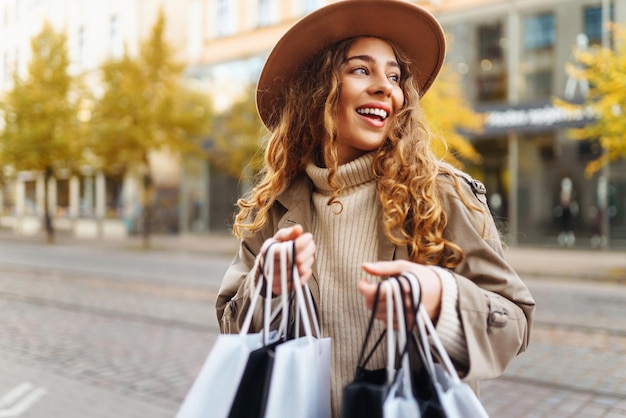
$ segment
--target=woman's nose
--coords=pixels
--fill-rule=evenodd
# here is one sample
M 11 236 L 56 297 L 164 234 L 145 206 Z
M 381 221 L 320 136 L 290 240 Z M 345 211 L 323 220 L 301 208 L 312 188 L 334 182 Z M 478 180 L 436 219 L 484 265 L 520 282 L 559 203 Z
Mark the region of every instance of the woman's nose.
M 375 94 L 381 94 L 385 96 L 390 96 L 393 89 L 393 86 L 386 74 L 384 74 L 373 77 L 372 81 L 371 91 Z

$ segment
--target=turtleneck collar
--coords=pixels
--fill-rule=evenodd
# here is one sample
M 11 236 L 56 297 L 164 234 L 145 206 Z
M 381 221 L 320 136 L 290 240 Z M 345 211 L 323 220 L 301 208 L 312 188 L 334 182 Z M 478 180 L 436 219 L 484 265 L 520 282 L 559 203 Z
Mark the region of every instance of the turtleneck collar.
M 335 179 L 347 189 L 356 186 L 361 185 L 374 179 L 374 174 L 372 168 L 374 153 L 370 152 L 354 160 L 339 166 Z M 312 161 L 306 166 L 306 173 L 312 181 L 316 189 L 328 192 L 332 190 L 328 180 L 329 169 L 316 166 Z

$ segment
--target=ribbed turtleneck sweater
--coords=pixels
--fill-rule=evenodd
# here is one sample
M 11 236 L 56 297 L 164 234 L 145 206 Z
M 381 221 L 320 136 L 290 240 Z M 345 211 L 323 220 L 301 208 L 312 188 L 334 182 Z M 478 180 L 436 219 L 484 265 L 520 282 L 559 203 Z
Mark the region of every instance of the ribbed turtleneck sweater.
M 353 379 L 358 357 L 370 315 L 365 305 L 363 296 L 357 290 L 357 283 L 368 275 L 360 268 L 364 262 L 376 260 L 378 256 L 378 223 L 381 211 L 372 170 L 373 154 L 368 154 L 339 167 L 335 179 L 343 185 L 343 190 L 338 198 L 339 204 L 328 205 L 332 189 L 328 181 L 328 170 L 311 164 L 305 170 L 315 186 L 312 198 L 314 210 L 312 230 L 317 245 L 316 259 L 320 292 L 319 315 L 322 335 L 331 337 L 331 394 L 333 417 L 339 416 L 342 388 Z M 386 367 L 384 344 L 368 363 L 368 369 L 378 369 Z M 374 341 L 382 330 L 382 322 L 377 320 Z
M 331 337 L 331 397 L 333 417 L 339 417 L 343 387 L 352 381 L 369 319 L 370 313 L 357 289 L 358 283 L 363 277 L 375 283 L 378 279 L 367 275 L 360 266 L 365 262 L 378 260 L 378 224 L 381 218 L 381 208 L 372 169 L 373 154 L 370 153 L 339 167 L 335 180 L 344 186 L 338 199 L 339 204 L 328 204 L 332 189 L 328 181 L 328 170 L 312 164 L 308 165 L 306 171 L 314 185 L 312 200 L 314 212 L 312 230 L 317 245 L 316 260 L 320 292 L 319 314 L 322 336 Z M 467 365 L 467 351 L 464 333 L 457 313 L 458 291 L 455 279 L 449 271 L 436 267 L 432 267 L 438 274 L 442 282 L 442 305 L 437 327 L 438 333 L 452 358 Z M 367 365 L 367 369 L 380 369 L 386 367 L 386 345 L 382 343 Z M 381 321 L 376 321 L 372 341 L 378 337 L 384 326 Z

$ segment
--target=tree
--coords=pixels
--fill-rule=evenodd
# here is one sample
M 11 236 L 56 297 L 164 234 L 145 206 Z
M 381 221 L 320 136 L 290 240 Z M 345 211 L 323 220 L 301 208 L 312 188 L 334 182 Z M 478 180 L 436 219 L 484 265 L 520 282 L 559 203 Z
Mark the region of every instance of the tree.
M 626 119 L 623 114 L 626 110 L 626 29 L 615 26 L 613 31 L 617 47 L 615 50 L 608 48 L 596 47 L 586 50 L 576 49 L 574 55 L 579 65 L 567 64 L 566 71 L 577 80 L 586 80 L 589 84 L 588 94 L 581 103 L 555 98 L 555 104 L 569 111 L 580 114 L 592 114 L 596 117 L 595 121 L 580 128 L 569 129 L 572 139 L 579 140 L 597 139 L 604 152 L 597 158 L 589 162 L 586 168 L 586 173 L 589 177 L 611 162 L 626 157 L 626 142 L 624 138 L 626 130 Z
M 56 178 L 56 172 L 61 169 L 75 169 L 83 157 L 83 146 L 78 130 L 77 108 L 78 101 L 71 98 L 76 80 L 68 74 L 69 60 L 66 34 L 55 31 L 50 24 L 45 23 L 40 33 L 31 40 L 32 59 L 28 67 L 28 77 L 24 80 L 20 79 L 16 70 L 13 77 L 13 89 L 8 91 L 2 104 L 4 123 L 4 129 L 0 134 L 0 151 L 3 163 L 12 166 L 16 171 L 31 170 L 44 173 L 44 221 L 48 242 L 54 242 L 54 229 L 48 201 L 48 185 L 51 180 Z
M 212 108 L 208 98 L 204 95 L 193 92 L 184 85 L 183 65 L 175 60 L 172 47 L 164 41 L 165 19 L 162 9 L 149 38 L 141 44 L 139 56 L 134 59 L 126 52 L 121 59 L 107 61 L 102 66 L 101 70 L 104 93 L 94 106 L 93 119 L 94 132 L 90 148 L 97 159 L 102 170 L 112 172 L 136 172 L 141 175 L 143 184 L 142 215 L 144 247 L 150 245 L 150 224 L 153 189 L 150 157 L 153 152 L 166 151 L 178 155 L 200 151 L 199 137 L 209 130 Z
M 460 88 L 461 84 L 458 74 L 452 71 L 449 67 L 444 65 L 439 77 L 421 101 L 421 104 L 429 123 L 435 134 L 435 139 L 441 139 L 432 142 L 433 151 L 439 156 L 443 157 L 453 163 L 460 163 L 460 158 L 476 163 L 481 162 L 481 156 L 465 136 L 463 136 L 463 132 L 478 132 L 482 129 L 483 123 L 482 116 L 473 111 L 467 102 Z

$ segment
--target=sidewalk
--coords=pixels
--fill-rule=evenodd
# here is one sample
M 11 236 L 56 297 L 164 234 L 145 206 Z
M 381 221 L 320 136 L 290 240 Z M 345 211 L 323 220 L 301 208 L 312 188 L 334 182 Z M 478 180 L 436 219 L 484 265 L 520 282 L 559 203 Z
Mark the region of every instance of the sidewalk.
M 626 250 L 607 250 L 547 247 L 510 247 L 505 250 L 505 258 L 519 274 L 523 278 L 537 277 L 559 279 L 597 280 L 603 280 L 626 284 Z M 235 239 L 227 234 L 189 235 L 174 236 L 154 236 L 152 240 L 152 247 L 156 250 L 164 249 L 171 250 L 180 250 L 232 256 L 236 253 L 238 247 Z M 137 246 L 141 246 L 141 241 L 134 237 L 129 239 Z
M 536 277 L 557 279 L 602 280 L 626 284 L 626 250 L 607 250 L 572 248 L 540 247 L 510 247 L 505 250 L 505 258 L 523 279 Z M 236 239 L 227 233 L 213 234 L 151 235 L 151 251 L 164 251 L 189 252 L 227 257 L 234 256 L 238 248 Z M 141 249 L 143 244 L 140 236 L 134 236 L 123 239 L 79 239 L 67 236 L 59 236 L 56 241 L 58 245 L 97 245 L 116 248 Z M 29 237 L 20 236 L 4 231 L 0 233 L 0 240 L 13 240 L 45 243 L 43 236 Z
M 529 277 L 547 277 L 559 279 L 604 280 L 612 282 L 626 284 L 626 250 L 573 249 L 528 247 L 513 247 L 506 250 L 505 257 L 522 278 Z

